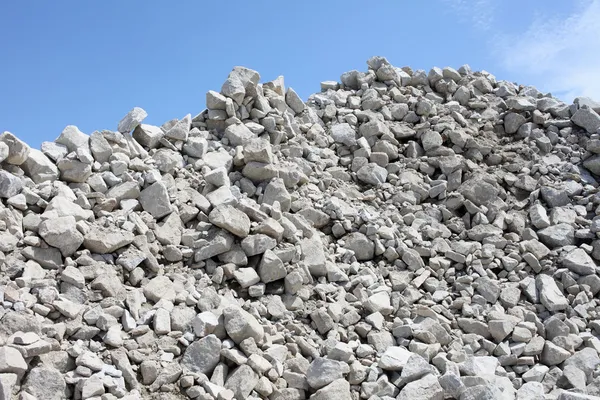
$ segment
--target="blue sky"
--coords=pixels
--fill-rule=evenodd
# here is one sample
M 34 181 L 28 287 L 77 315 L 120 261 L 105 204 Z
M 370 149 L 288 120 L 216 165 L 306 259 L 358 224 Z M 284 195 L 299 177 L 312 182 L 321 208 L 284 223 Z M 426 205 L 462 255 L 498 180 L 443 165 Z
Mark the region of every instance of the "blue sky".
M 207 90 L 218 90 L 234 65 L 242 65 L 259 71 L 263 82 L 280 76 L 305 99 L 319 88 L 320 80 L 337 80 L 343 72 L 353 69 L 366 70 L 366 60 L 373 55 L 384 55 L 395 65 L 429 70 L 433 66 L 460 66 L 467 63 L 475 70 L 485 69 L 499 78 L 535 86 L 570 101 L 579 94 L 600 98 L 600 0 L 547 0 L 543 1 L 503 0 L 357 1 L 351 0 L 289 1 L 147 1 L 135 0 L 73 1 L 22 0 L 0 2 L 0 132 L 8 130 L 38 149 L 42 141 L 54 140 L 66 125 L 76 125 L 87 134 L 100 129 L 115 129 L 119 120 L 134 106 L 143 107 L 149 115 L 145 122 L 158 125 L 170 119 L 203 111 Z

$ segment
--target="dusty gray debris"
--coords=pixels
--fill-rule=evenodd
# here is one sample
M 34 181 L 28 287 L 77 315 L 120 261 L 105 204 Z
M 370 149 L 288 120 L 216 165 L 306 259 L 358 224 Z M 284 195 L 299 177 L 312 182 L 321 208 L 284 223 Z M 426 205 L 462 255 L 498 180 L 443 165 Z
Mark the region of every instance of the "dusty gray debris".
M 263 84 L 257 71 L 235 66 L 220 90 L 206 93 L 207 109 L 154 126 L 143 124 L 147 112 L 136 106 L 121 120 L 116 131 L 100 130 L 87 135 L 71 124 L 38 152 L 7 131 L 0 137 L 0 397 L 30 399 L 91 398 L 137 400 L 145 398 L 350 400 L 355 399 L 579 399 L 600 395 L 598 309 L 600 245 L 600 130 L 599 103 L 579 97 L 572 106 L 530 87 L 500 80 L 486 71 L 474 72 L 468 65 L 422 70 L 393 66 L 385 57 L 372 57 L 365 72 L 349 71 L 337 81 L 327 81 L 305 102 L 279 77 Z

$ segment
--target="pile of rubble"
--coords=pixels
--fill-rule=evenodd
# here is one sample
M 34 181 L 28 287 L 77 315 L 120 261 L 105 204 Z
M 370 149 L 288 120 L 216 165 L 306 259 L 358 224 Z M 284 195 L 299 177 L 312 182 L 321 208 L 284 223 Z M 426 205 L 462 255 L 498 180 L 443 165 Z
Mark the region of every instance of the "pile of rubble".
M 147 112 L 136 107 L 123 118 L 116 131 L 103 130 L 86 135 L 73 125 L 36 151 L 7 131 L 0 138 L 0 399 L 270 399 L 274 400 L 429 399 L 593 399 L 600 395 L 600 305 L 599 300 L 600 216 L 600 104 L 581 97 L 570 106 L 531 87 L 500 81 L 487 72 L 472 72 L 468 66 L 424 71 L 393 67 L 384 57 L 371 58 L 366 72 L 352 71 L 341 75 L 341 82 L 327 81 L 305 102 L 281 78 L 260 84 L 258 72 L 236 66 L 219 92 L 210 91 L 206 97 L 207 110 L 156 126 L 143 124 Z

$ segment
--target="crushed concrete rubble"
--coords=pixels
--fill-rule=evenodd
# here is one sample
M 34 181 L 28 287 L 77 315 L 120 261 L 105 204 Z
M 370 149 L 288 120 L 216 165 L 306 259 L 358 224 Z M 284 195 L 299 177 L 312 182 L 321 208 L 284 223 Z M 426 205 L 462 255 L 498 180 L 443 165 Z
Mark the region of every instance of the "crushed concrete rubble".
M 113 129 L 86 133 L 68 125 L 56 140 L 33 150 L 9 131 L 0 136 L 0 399 L 42 400 L 53 399 L 345 400 L 600 399 L 600 191 L 600 107 L 592 99 L 580 98 L 570 105 L 530 87 L 499 80 L 487 72 L 474 72 L 467 66 L 426 71 L 394 67 L 384 57 L 372 57 L 365 72 L 349 71 L 337 81 L 322 81 L 321 90 L 304 101 L 281 78 L 261 83 L 259 72 L 236 66 L 220 90 L 206 93 L 207 110 L 156 126 L 143 123 L 148 113 L 136 106 Z

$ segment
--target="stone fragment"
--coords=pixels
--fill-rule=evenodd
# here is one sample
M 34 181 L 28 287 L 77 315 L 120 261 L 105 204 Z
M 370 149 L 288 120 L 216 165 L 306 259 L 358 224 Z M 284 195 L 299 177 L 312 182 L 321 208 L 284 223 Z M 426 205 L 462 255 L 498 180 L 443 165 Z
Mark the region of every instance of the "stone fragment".
M 240 308 L 231 306 L 227 308 L 223 311 L 225 331 L 234 342 L 239 343 L 248 338 L 252 338 L 259 344 L 263 339 L 264 333 L 264 329 L 256 319 L 255 317 Z
M 277 241 L 273 238 L 267 235 L 263 234 L 254 234 L 248 236 L 241 241 L 241 246 L 247 256 L 249 257 L 257 255 L 262 254 L 266 251 L 272 249 L 277 245 Z
M 283 263 L 279 257 L 271 250 L 266 250 L 262 257 L 261 261 L 258 268 L 258 273 L 262 282 L 267 283 L 273 282 L 285 278 L 287 274 L 287 271 Z
M 24 163 L 27 159 L 29 155 L 31 150 L 29 146 L 14 135 L 9 132 L 5 132 L 0 135 L 0 143 L 4 143 L 8 148 L 8 155 L 3 161 L 9 164 L 16 165 L 20 165 Z
M 132 132 L 148 115 L 146 111 L 139 107 L 135 107 L 127 113 L 119 123 L 117 128 L 120 133 L 128 134 Z
M 546 341 L 544 348 L 542 352 L 540 360 L 544 365 L 551 366 L 557 365 L 563 362 L 569 358 L 571 354 L 566 350 L 560 347 L 549 341 Z
M 46 367 L 42 365 L 32 368 L 25 379 L 22 388 L 28 393 L 39 399 L 56 400 L 61 400 L 67 398 L 66 393 L 66 384 L 65 380 L 60 372 L 53 368 Z
M 556 284 L 556 283 L 552 277 L 547 275 L 538 275 L 535 280 L 537 289 L 540 297 L 540 301 L 546 309 L 552 312 L 566 309 L 569 304 L 567 300 Z
M 288 106 L 297 114 L 301 113 L 304 109 L 305 107 L 304 103 L 295 91 L 294 91 L 291 87 L 286 90 L 285 100 Z
M 76 221 L 73 216 L 67 216 L 63 217 L 59 217 L 46 220 L 41 223 L 38 231 L 40 235 L 48 245 L 58 248 L 61 252 L 63 256 L 71 256 L 84 242 L 84 236 L 77 230 Z
M 461 184 L 457 191 L 463 195 L 463 196 L 479 206 L 488 204 L 496 199 L 498 195 L 498 190 L 496 187 L 485 180 L 480 176 L 475 176 Z
M 21 192 L 23 185 L 21 179 L 7 171 L 4 170 L 0 170 L 0 198 L 10 198 L 17 195 Z
M 16 374 L 10 373 L 0 373 L 0 400 L 10 400 L 13 396 L 14 389 L 17 383 L 19 378 Z
M 423 399 L 440 400 L 444 400 L 444 391 L 435 375 L 429 374 L 420 379 L 409 383 L 400 391 L 400 392 L 396 399 L 403 400 Z
M 94 224 L 85 235 L 83 243 L 86 248 L 94 253 L 103 254 L 111 253 L 133 242 L 134 236 L 131 232 L 120 229 L 117 227 L 110 227 L 106 228 Z
M 21 164 L 21 167 L 26 174 L 37 184 L 47 181 L 56 181 L 59 177 L 60 173 L 56 165 L 40 151 L 35 149 L 31 149 L 28 154 L 26 161 Z
M 196 341 L 186 348 L 186 349 L 181 362 L 182 367 L 196 373 L 200 373 L 210 375 L 218 364 L 220 360 L 221 342 L 216 336 L 211 334 Z
M 386 169 L 374 163 L 369 163 L 360 168 L 357 173 L 357 176 L 359 180 L 365 183 L 376 186 L 385 183 L 387 178 L 388 173 Z
M 580 275 L 590 275 L 596 273 L 596 265 L 592 258 L 582 249 L 574 249 L 565 256 L 562 262 L 562 265 L 572 271 Z
M 160 127 L 144 124 L 138 124 L 133 131 L 132 136 L 139 144 L 147 148 L 152 149 L 157 147 L 160 142 L 160 140 L 164 135 L 164 131 Z
M 583 128 L 590 134 L 596 133 L 599 128 L 600 130 L 600 115 L 592 109 L 585 105 L 584 105 L 575 112 L 571 118 L 571 120 L 574 124 Z
M 23 376 L 28 369 L 28 365 L 20 352 L 16 349 L 12 347 L 6 346 L 0 347 L 0 373 L 13 373 L 19 376 Z
M 574 229 L 571 225 L 567 224 L 558 224 L 556 225 L 550 226 L 539 231 L 537 233 L 539 237 L 540 241 L 551 248 L 555 248 L 572 245 L 574 244 Z
M 316 391 L 310 398 L 312 400 L 349 400 L 353 399 L 350 388 L 350 384 L 346 380 L 342 379 L 338 379 L 325 386 Z
M 404 348 L 397 346 L 392 346 L 387 349 L 383 354 L 379 362 L 379 367 L 385 370 L 396 371 L 401 371 L 406 365 L 408 361 L 413 354 L 408 350 Z
M 84 183 L 89 178 L 92 173 L 92 168 L 91 164 L 77 160 L 68 158 L 63 158 L 58 161 L 57 166 L 60 172 L 60 179 L 66 182 L 77 183 Z
M 340 362 L 321 357 L 319 357 L 312 361 L 306 373 L 306 378 L 310 387 L 314 389 L 319 389 L 335 381 L 335 380 L 343 378 L 343 371 Z
M 350 125 L 345 123 L 333 125 L 330 129 L 330 134 L 334 141 L 349 147 L 355 146 L 357 142 L 356 137 L 356 133 L 354 129 Z
M 168 277 L 161 275 L 162 276 L 157 276 L 149 281 L 143 288 L 143 293 L 146 298 L 156 303 L 163 299 L 165 300 L 172 301 L 175 299 L 176 294 L 174 285 Z
M 250 220 L 248 216 L 241 211 L 234 207 L 229 205 L 219 205 L 213 209 L 209 215 L 209 221 L 213 224 L 232 233 L 237 236 L 243 238 L 247 237 L 250 231 Z
M 529 211 L 529 215 L 532 223 L 537 229 L 541 229 L 546 228 L 550 226 L 550 220 L 547 213 L 545 208 L 541 204 L 537 203 L 532 206 Z
M 372 240 L 368 239 L 365 235 L 359 232 L 354 232 L 344 237 L 345 243 L 345 248 L 353 251 L 358 261 L 364 261 L 373 259 L 374 256 L 375 246 Z

